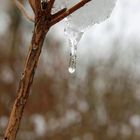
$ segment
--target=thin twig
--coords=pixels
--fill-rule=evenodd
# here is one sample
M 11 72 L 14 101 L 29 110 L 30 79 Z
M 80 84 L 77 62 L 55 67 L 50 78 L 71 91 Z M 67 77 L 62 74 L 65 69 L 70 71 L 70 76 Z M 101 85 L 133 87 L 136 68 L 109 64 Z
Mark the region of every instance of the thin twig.
M 67 10 L 67 8 L 63 8 L 63 9 L 52 15 L 51 18 L 54 19 L 60 15 L 66 12 Z
M 29 21 L 34 22 L 34 18 L 27 13 L 24 7 L 18 0 L 14 0 L 14 2 L 19 9 L 22 13 Z
M 51 16 L 51 11 L 54 4 L 55 0 L 49 0 L 48 7 L 48 12 Z

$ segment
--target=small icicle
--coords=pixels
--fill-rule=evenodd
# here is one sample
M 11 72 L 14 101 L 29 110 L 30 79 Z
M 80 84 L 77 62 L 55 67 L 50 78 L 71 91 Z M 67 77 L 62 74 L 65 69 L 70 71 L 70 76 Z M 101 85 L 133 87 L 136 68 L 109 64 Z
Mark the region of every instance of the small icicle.
M 77 47 L 80 40 L 83 34 L 83 32 L 78 32 L 72 31 L 72 35 L 74 36 L 70 37 L 69 36 L 70 46 L 70 53 L 69 68 L 68 69 L 71 74 L 73 74 L 76 70 L 77 56 Z
M 76 64 L 77 60 L 76 62 L 77 54 L 77 45 L 74 45 L 73 41 L 71 39 L 71 43 L 70 54 L 69 66 L 68 70 L 70 73 L 74 73 L 76 70 Z
M 67 24 L 67 25 L 64 31 L 66 36 L 67 36 L 70 43 L 70 55 L 69 66 L 68 70 L 72 75 L 76 70 L 76 65 L 77 59 L 76 61 L 77 57 L 77 47 L 80 40 L 83 34 L 83 32 L 76 29 L 78 28 L 75 27 L 70 25 L 69 22 L 71 18 L 70 19 L 70 15 L 68 19 L 67 17 L 65 20 Z

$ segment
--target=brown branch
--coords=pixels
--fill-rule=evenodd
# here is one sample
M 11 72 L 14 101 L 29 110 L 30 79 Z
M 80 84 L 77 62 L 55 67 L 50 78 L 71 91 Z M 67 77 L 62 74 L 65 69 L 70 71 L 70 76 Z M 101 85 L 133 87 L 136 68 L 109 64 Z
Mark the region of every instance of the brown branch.
M 74 12 L 82 7 L 87 3 L 91 1 L 92 0 L 81 0 L 80 2 L 75 5 L 74 6 L 63 13 L 61 14 L 56 17 L 51 21 L 50 26 L 52 26 L 58 22 L 62 20 L 66 17 L 73 13 Z
M 63 8 L 63 9 L 59 11 L 51 16 L 51 19 L 54 19 L 60 15 L 65 13 L 67 9 L 68 8 Z
M 39 58 L 41 51 L 44 40 L 46 33 L 40 27 L 36 27 L 34 33 L 33 32 L 32 42 L 29 50 L 28 55 L 25 62 L 24 71 L 20 80 L 19 86 L 17 92 L 17 97 L 13 106 L 9 121 L 7 128 L 5 133 L 4 140 L 15 140 L 16 135 L 19 128 L 20 122 L 22 117 L 23 111 L 25 107 L 29 94 L 31 85 L 32 85 L 33 80 L 35 72 Z M 41 26 L 40 24 L 37 26 Z
M 23 111 L 27 102 L 30 90 L 33 80 L 35 72 L 39 58 L 44 40 L 45 36 L 49 29 L 49 27 L 47 23 L 48 22 L 44 20 L 46 17 L 46 15 L 42 12 L 40 16 L 36 15 L 38 17 L 40 17 L 35 24 L 34 31 L 31 43 L 27 57 L 25 62 L 24 69 L 22 76 L 20 80 L 17 92 L 17 97 L 14 104 L 11 112 L 10 117 L 6 130 L 4 137 L 4 140 L 15 140 L 20 124 L 21 119 L 23 114 Z M 41 6 L 39 5 L 35 6 L 37 7 Z M 45 26 L 45 31 L 44 29 Z
M 48 13 L 51 14 L 51 11 L 54 4 L 55 0 L 49 0 L 48 7 Z
M 65 8 L 61 10 L 57 13 L 53 15 L 52 16 L 51 14 L 51 10 L 55 0 L 50 0 L 48 6 L 45 11 L 43 10 L 42 12 L 40 5 L 40 1 L 38 0 L 33 0 L 35 5 L 33 5 L 33 8 L 35 12 L 35 22 L 34 31 L 30 47 L 28 53 L 25 63 L 24 68 L 21 79 L 20 80 L 17 92 L 17 96 L 14 103 L 10 116 L 8 124 L 5 132 L 4 139 L 5 140 L 15 140 L 17 133 L 19 129 L 20 124 L 24 109 L 28 99 L 31 86 L 33 82 L 34 75 L 37 67 L 37 65 L 42 48 L 45 37 L 51 26 L 58 22 L 70 14 L 77 10 L 85 4 L 91 0 L 83 0 L 77 4 L 73 7 L 66 11 L 66 9 Z M 50 20 L 52 17 L 53 19 L 51 22 Z M 51 15 L 51 18 L 49 16 Z M 46 14 L 47 12 L 47 16 Z

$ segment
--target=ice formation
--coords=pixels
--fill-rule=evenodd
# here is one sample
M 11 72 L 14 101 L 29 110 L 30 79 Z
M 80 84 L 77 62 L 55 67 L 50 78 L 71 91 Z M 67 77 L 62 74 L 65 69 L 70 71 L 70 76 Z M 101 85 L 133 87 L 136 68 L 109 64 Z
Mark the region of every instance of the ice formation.
M 91 0 L 91 1 L 86 4 L 86 5 L 82 7 L 66 18 L 66 22 L 67 22 L 65 29 L 65 33 L 67 36 L 69 40 L 70 44 L 70 54 L 69 71 L 70 73 L 74 73 L 76 68 L 76 55 L 78 42 L 79 42 L 82 36 L 82 35 L 86 30 L 88 28 L 92 26 L 96 23 L 99 23 L 107 19 L 110 15 L 115 5 L 116 1 L 117 0 Z M 75 5 L 77 3 L 81 1 L 79 0 L 56 0 L 54 4 L 53 12 L 56 12 L 63 8 L 69 8 Z

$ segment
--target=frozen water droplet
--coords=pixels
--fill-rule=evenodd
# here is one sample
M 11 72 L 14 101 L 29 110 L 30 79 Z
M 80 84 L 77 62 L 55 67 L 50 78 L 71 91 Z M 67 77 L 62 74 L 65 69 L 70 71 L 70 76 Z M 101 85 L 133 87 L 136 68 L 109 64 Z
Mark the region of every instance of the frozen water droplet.
M 68 71 L 72 74 L 75 72 L 76 68 L 69 67 Z

